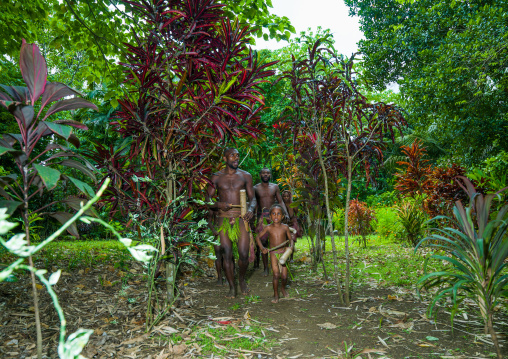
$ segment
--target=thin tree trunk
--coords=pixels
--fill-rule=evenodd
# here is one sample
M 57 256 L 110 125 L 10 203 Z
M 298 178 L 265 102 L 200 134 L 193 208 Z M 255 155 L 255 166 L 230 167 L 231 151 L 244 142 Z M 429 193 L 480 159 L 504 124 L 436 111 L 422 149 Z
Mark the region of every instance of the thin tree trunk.
M 501 351 L 497 337 L 497 335 L 493 326 L 493 322 L 492 313 L 488 313 L 488 315 L 487 326 L 490 332 L 492 340 L 496 349 L 498 359 L 502 359 L 502 355 Z
M 325 188 L 325 201 L 328 220 L 328 227 L 330 230 L 330 234 L 332 246 L 333 259 L 334 267 L 334 278 L 337 286 L 337 290 L 339 298 L 340 303 L 343 304 L 344 302 L 342 290 L 342 285 L 338 269 L 338 261 L 337 252 L 333 230 L 333 226 L 332 217 L 331 213 L 329 200 L 328 179 L 321 150 L 321 142 L 319 137 L 317 142 L 318 146 L 318 153 L 321 169 L 323 173 Z M 349 302 L 347 296 L 347 285 L 346 287 L 346 302 L 349 306 Z M 347 238 L 346 241 L 347 244 Z
M 37 291 L 35 273 L 31 270 L 31 278 L 33 294 L 34 312 L 36 324 L 37 346 L 37 355 L 38 359 L 42 359 L 42 335 L 40 317 L 40 313 L 38 299 L 38 295 Z M 29 247 L 31 243 L 30 240 L 29 208 L 28 207 L 28 170 L 27 166 L 23 166 L 24 174 L 23 173 L 24 191 L 24 213 L 23 218 L 25 226 L 25 230 L 26 240 Z M 34 265 L 32 255 L 28 259 L 30 267 L 35 268 Z
M 349 240 L 348 225 L 348 215 L 350 198 L 351 190 L 352 164 L 352 159 L 348 153 L 347 173 L 348 177 L 347 190 L 346 198 L 345 215 L 345 228 L 344 232 L 345 238 L 345 245 L 346 267 L 345 290 L 345 302 L 346 306 L 350 305 L 349 291 L 350 285 L 350 264 L 349 247 L 349 243 L 348 238 Z

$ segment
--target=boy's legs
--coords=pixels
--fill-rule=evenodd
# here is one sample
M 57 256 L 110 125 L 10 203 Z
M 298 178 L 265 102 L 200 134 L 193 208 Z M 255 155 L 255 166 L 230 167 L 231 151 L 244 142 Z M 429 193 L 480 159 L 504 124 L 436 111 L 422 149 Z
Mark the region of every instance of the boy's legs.
M 273 275 L 273 280 L 274 298 L 271 303 L 278 303 L 279 299 L 278 289 L 279 279 L 281 274 L 279 270 L 278 261 L 274 252 L 271 252 L 270 255 L 271 262 Z
M 281 288 L 281 292 L 283 297 L 289 297 L 289 296 L 286 290 L 286 287 L 288 275 L 288 270 L 286 265 L 284 265 L 280 267 L 282 267 L 281 276 L 282 285 Z

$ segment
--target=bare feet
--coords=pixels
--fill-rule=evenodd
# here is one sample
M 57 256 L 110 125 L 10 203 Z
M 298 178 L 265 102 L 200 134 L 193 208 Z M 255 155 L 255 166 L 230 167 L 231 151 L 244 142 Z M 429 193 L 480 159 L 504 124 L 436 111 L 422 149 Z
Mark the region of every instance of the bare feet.
M 269 271 L 268 268 L 265 268 L 262 275 L 265 277 L 267 277 L 269 275 Z
M 282 297 L 287 298 L 289 297 L 289 295 L 285 289 L 286 288 L 281 288 L 281 291 Z
M 234 288 L 230 288 L 230 290 L 228 294 L 227 293 L 226 298 L 230 298 L 231 299 L 236 297 Z
M 222 278 L 218 278 L 216 284 L 216 286 L 223 286 L 224 284 L 223 280 Z
M 278 297 L 274 297 L 274 299 L 270 302 L 274 303 L 278 303 L 279 302 L 279 298 Z
M 250 288 L 248 288 L 247 284 L 244 280 L 244 282 L 241 282 L 240 285 L 242 295 L 246 295 L 250 292 Z

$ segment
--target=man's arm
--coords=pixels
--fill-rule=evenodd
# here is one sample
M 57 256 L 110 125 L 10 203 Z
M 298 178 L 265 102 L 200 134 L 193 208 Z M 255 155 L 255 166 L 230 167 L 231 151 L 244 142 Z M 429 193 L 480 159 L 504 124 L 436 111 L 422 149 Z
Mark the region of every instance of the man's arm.
M 208 219 L 208 226 L 209 228 L 216 237 L 219 234 L 216 229 L 215 227 L 214 220 L 214 215 L 213 210 L 209 209 L 208 212 L 207 221 Z
M 248 221 L 253 217 L 255 208 L 256 208 L 257 202 L 254 189 L 253 187 L 253 183 L 252 176 L 248 173 L 245 174 L 246 186 L 245 184 L 247 194 L 250 202 L 246 215 L 243 217 Z
M 282 207 L 287 218 L 288 221 L 290 218 L 289 213 L 281 196 L 280 189 L 278 185 L 276 183 L 276 190 L 275 195 L 278 202 L 281 206 Z

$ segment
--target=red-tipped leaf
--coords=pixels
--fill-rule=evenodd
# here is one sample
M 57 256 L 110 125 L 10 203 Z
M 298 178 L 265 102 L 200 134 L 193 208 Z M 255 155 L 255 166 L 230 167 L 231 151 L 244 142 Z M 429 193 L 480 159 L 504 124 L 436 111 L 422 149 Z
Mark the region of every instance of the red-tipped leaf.
M 28 44 L 23 38 L 20 54 L 20 67 L 22 75 L 30 93 L 30 97 L 32 106 L 42 94 L 44 92 L 47 79 L 47 69 L 46 62 L 37 45 L 33 44 Z

